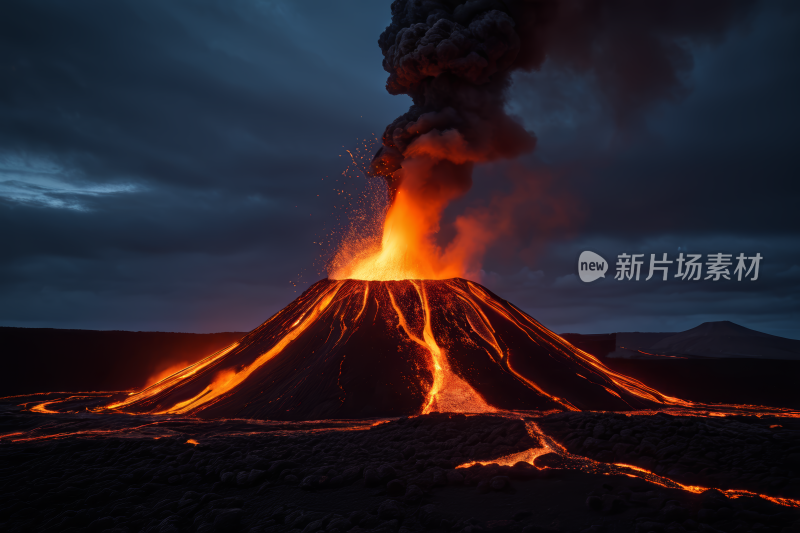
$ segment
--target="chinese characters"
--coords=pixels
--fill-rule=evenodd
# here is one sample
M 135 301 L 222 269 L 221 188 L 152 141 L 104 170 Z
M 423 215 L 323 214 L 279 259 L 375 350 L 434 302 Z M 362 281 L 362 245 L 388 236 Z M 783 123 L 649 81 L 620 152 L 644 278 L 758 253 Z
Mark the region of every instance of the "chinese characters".
M 656 254 L 650 254 L 648 275 L 644 280 L 649 280 L 655 275 L 660 274 L 662 280 L 666 281 L 669 276 L 670 265 L 675 264 L 677 268 L 674 277 L 682 280 L 691 281 L 705 280 L 718 281 L 722 279 L 741 281 L 748 278 L 752 281 L 757 281 L 759 274 L 759 265 L 763 258 L 758 252 L 753 256 L 746 256 L 742 252 L 735 258 L 737 262 L 732 274 L 730 269 L 733 265 L 733 255 L 721 253 L 708 254 L 704 263 L 702 254 L 686 254 L 682 253 L 674 260 L 668 260 L 668 253 L 662 253 L 660 259 L 656 259 Z M 629 254 L 623 253 L 618 255 L 615 280 L 640 280 L 645 254 Z M 705 277 L 703 270 L 705 266 Z

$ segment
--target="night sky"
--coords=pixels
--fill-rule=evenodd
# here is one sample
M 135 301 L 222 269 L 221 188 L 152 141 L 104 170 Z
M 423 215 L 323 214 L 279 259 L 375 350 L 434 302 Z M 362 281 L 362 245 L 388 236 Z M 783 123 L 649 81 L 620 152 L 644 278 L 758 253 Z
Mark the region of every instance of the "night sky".
M 391 19 L 389 0 L 113 1 L 6 0 L 0 4 L 0 326 L 205 332 L 251 330 L 323 276 L 350 207 L 366 187 L 366 177 L 353 170 L 348 150 L 370 157 L 385 126 L 409 108 L 409 97 L 388 95 L 377 39 Z M 515 73 L 507 106 L 539 140 L 535 152 L 517 159 L 477 168 L 472 191 L 449 207 L 440 236 L 445 243 L 458 213 L 512 201 L 513 228 L 500 236 L 485 257 L 480 281 L 557 332 L 680 331 L 710 320 L 729 320 L 764 332 L 800 339 L 800 134 L 800 4 L 788 1 L 748 4 L 710 30 L 665 33 L 653 24 L 655 39 L 670 50 L 676 77 L 639 99 L 635 76 L 622 90 L 606 78 L 619 64 L 572 63 L 550 56 L 539 71 Z M 646 280 L 650 253 L 674 260 L 679 253 L 763 255 L 758 281 L 689 281 L 671 278 Z M 611 263 L 606 278 L 588 284 L 577 279 L 578 255 L 588 249 Z M 621 253 L 646 254 L 641 281 L 614 281 L 614 264 Z M 603 26 L 616 35 L 648 27 L 633 15 Z

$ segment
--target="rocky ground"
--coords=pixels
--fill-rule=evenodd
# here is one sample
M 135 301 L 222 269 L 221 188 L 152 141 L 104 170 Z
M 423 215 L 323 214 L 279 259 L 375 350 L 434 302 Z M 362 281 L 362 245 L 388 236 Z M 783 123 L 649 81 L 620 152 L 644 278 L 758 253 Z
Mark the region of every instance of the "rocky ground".
M 541 445 L 542 439 L 528 434 L 524 420 L 498 416 L 429 415 L 370 425 L 328 428 L 297 424 L 270 425 L 173 422 L 161 438 L 115 429 L 103 434 L 91 418 L 65 419 L 16 411 L 0 415 L 0 531 L 197 532 L 398 533 L 417 531 L 474 533 L 709 531 L 800 531 L 800 511 L 754 497 L 730 499 L 714 489 L 701 494 L 662 487 L 634 477 L 580 471 L 553 454 L 537 457 L 535 467 L 524 463 L 513 466 L 481 465 L 456 469 L 461 463 L 495 458 Z M 659 473 L 688 482 L 693 477 L 726 486 L 796 496 L 797 483 L 791 465 L 797 451 L 794 421 L 775 422 L 736 418 L 705 418 L 576 413 L 535 418 L 539 426 L 573 451 L 608 462 L 625 461 L 649 466 Z M 122 427 L 145 423 L 132 417 L 123 417 Z
M 541 421 L 540 427 L 566 447 L 568 451 L 604 462 L 633 464 L 684 484 L 729 489 L 744 489 L 765 494 L 800 499 L 800 420 L 791 418 L 725 417 L 678 417 L 663 413 L 652 416 L 627 416 L 623 414 L 588 413 L 565 413 L 548 417 Z

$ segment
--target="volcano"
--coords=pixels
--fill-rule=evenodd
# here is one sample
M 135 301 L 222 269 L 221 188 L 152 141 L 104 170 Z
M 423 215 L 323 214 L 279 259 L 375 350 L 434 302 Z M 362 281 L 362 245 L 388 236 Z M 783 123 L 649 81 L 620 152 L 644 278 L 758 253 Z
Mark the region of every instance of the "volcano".
M 489 412 L 501 410 L 631 410 L 684 402 L 664 395 L 627 376 L 612 371 L 591 355 L 578 349 L 511 304 L 477 283 L 458 278 L 441 280 L 366 281 L 321 279 L 302 295 L 241 340 L 147 388 L 108 405 L 104 408 L 134 413 L 185 414 L 199 417 L 298 420 L 400 416 L 434 412 Z

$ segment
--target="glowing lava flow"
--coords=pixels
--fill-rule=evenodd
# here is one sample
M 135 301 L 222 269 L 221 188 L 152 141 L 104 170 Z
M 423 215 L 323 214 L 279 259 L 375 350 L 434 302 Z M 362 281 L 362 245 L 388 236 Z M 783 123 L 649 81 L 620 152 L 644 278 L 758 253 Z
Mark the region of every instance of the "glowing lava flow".
M 691 485 L 685 485 L 636 466 L 619 463 L 604 463 L 582 456 L 571 454 L 561 445 L 549 436 L 542 432 L 535 422 L 528 420 L 525 424 L 529 435 L 539 440 L 543 446 L 508 455 L 493 460 L 468 462 L 457 466 L 458 469 L 467 468 L 477 464 L 484 465 L 496 464 L 500 466 L 513 466 L 519 462 L 523 461 L 533 465 L 536 458 L 552 452 L 559 456 L 569 468 L 577 469 L 585 472 L 606 475 L 622 475 L 642 479 L 650 483 L 667 488 L 676 489 L 698 494 L 713 488 Z M 726 490 L 716 489 L 732 499 L 744 497 L 757 497 L 785 507 L 800 508 L 800 500 L 788 498 L 770 496 L 741 489 L 730 489 Z M 540 466 L 536 468 L 548 468 Z
M 196 363 L 187 367 L 148 387 L 138 392 L 131 393 L 127 399 L 113 403 L 107 406 L 106 409 L 117 409 L 134 403 L 144 396 L 151 396 L 159 393 L 178 382 L 185 379 L 190 378 L 199 372 L 212 365 L 238 346 L 238 343 L 234 343 L 224 349 L 219 351 Z
M 493 412 L 497 410 L 491 406 L 471 387 L 453 372 L 442 349 L 437 343 L 431 327 L 431 310 L 423 282 L 412 281 L 420 300 L 424 317 L 424 322 L 421 339 L 412 331 L 405 318 L 402 310 L 390 289 L 388 293 L 401 325 L 409 337 L 423 347 L 427 349 L 431 357 L 431 369 L 433 376 L 433 382 L 428 392 L 426 401 L 422 409 L 423 415 L 434 411 L 449 412 L 472 413 Z
M 461 279 L 387 281 L 321 280 L 272 318 L 229 347 L 138 392 L 118 398 L 95 411 L 202 416 L 206 418 L 232 418 L 302 420 L 404 416 L 440 411 L 472 413 L 504 411 L 555 410 L 640 411 L 666 408 L 709 413 L 768 413 L 773 416 L 798 416 L 795 411 L 748 406 L 699 404 L 667 396 L 632 378 L 609 369 L 595 357 L 576 348 L 507 301 L 502 300 L 478 284 Z M 71 405 L 54 403 L 45 397 L 36 410 L 49 412 Z
M 283 350 L 283 348 L 299 336 L 325 309 L 330 303 L 339 289 L 339 285 L 334 285 L 319 298 L 308 312 L 296 320 L 286 334 L 269 350 L 259 356 L 249 365 L 242 369 L 225 368 L 216 373 L 210 383 L 196 395 L 156 412 L 156 414 L 184 414 L 199 406 L 210 403 L 233 389 L 244 381 L 257 369 Z M 239 343 L 235 343 L 229 347 L 173 376 L 175 380 L 181 380 L 196 374 L 201 370 L 208 368 L 236 348 Z M 108 406 L 110 410 L 136 402 L 138 394 L 148 394 L 149 388 L 139 393 L 122 402 Z M 172 379 L 171 377 L 153 386 L 158 393 L 167 386 Z
M 139 413 L 285 419 L 315 419 L 341 417 L 397 416 L 441 411 L 458 412 L 492 412 L 505 409 L 644 409 L 675 402 L 634 380 L 611 372 L 593 357 L 578 350 L 505 301 L 476 284 L 462 279 L 393 281 L 323 280 L 309 288 L 301 297 L 237 343 L 142 390 L 109 404 L 103 409 Z

